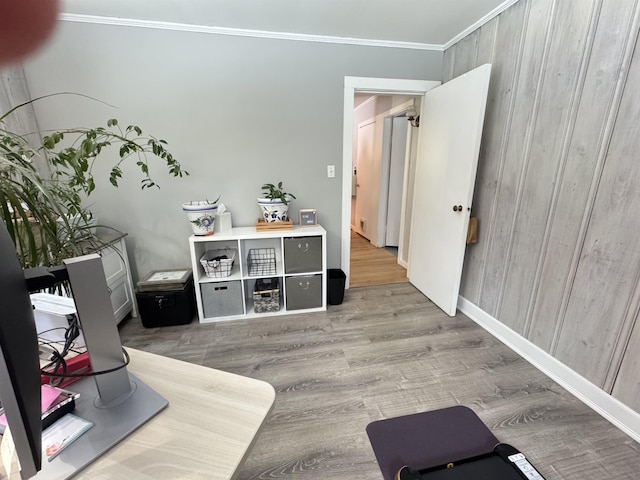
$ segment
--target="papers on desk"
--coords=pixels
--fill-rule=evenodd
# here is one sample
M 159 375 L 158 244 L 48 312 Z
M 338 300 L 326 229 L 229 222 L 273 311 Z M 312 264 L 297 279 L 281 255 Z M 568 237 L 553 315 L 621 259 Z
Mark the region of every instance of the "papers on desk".
M 67 412 L 75 409 L 75 401 L 79 396 L 79 394 L 47 385 L 41 385 L 41 406 L 43 414 L 42 449 L 43 460 L 51 461 L 85 432 L 93 426 L 92 422 Z M 12 472 L 19 470 L 13 439 L 4 414 L 0 418 L 0 426 L 3 434 L 0 446 L 0 462 L 9 478 L 13 478 Z
M 42 447 L 43 457 L 50 461 L 59 454 L 74 441 L 93 426 L 93 423 L 72 414 L 67 414 L 53 424 L 42 432 Z
M 67 414 L 42 432 L 42 451 L 43 459 L 50 461 L 53 459 L 85 432 L 93 426 L 93 423 L 72 414 Z M 0 445 L 0 458 L 3 469 L 8 478 L 19 478 L 18 472 L 20 469 L 16 454 L 15 447 L 10 430 L 7 426 Z

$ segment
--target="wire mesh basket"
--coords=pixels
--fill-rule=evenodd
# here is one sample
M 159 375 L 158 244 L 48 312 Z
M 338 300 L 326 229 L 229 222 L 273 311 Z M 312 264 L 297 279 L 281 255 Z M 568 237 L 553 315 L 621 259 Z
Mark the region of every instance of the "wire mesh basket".
M 257 313 L 276 312 L 280 310 L 280 295 L 279 282 L 278 278 L 265 278 L 263 279 L 257 279 L 253 293 L 254 307 L 254 311 Z
M 207 277 L 214 278 L 230 277 L 236 255 L 236 249 L 219 249 L 217 250 L 207 250 L 200 260 L 200 262 L 204 270 Z
M 256 249 L 250 249 L 248 253 L 247 262 L 250 277 L 251 276 L 276 275 L 276 261 L 275 248 L 258 248 Z

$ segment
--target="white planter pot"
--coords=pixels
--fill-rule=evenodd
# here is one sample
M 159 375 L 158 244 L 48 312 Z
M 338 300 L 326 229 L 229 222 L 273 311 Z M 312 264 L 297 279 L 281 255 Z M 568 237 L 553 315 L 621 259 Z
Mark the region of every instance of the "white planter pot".
M 261 211 L 262 217 L 265 222 L 283 222 L 288 220 L 288 205 L 286 205 L 280 200 L 274 200 L 263 198 L 256 198 Z
M 215 219 L 217 211 L 217 204 L 212 204 L 206 201 L 194 201 L 190 202 L 182 203 L 182 210 L 186 213 L 193 230 L 194 235 L 212 235 L 214 232 Z

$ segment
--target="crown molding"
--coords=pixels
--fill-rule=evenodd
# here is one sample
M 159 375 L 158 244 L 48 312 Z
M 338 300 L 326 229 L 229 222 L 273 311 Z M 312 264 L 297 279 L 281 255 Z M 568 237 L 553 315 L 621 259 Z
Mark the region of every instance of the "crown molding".
M 454 45 L 468 35 L 481 27 L 519 1 L 520 0 L 506 0 L 506 1 L 487 14 L 476 22 L 468 27 L 450 40 L 445 44 L 441 46 L 443 52 Z
M 443 45 L 357 38 L 268 31 L 190 24 L 152 20 L 141 20 L 126 18 L 65 13 L 59 14 L 59 20 L 68 22 L 98 24 L 142 28 L 189 32 L 219 35 L 235 36 L 322 43 L 352 45 L 443 52 L 471 33 L 490 21 L 520 0 L 507 0 L 473 24 L 468 27 Z
M 211 26 L 148 20 L 139 20 L 126 18 L 84 15 L 79 14 L 61 13 L 58 20 L 69 22 L 97 24 L 142 28 L 201 33 L 208 34 L 262 38 L 297 41 L 365 46 L 419 50 L 444 51 L 443 45 L 438 45 L 408 42 L 378 40 L 330 36 L 256 30 Z

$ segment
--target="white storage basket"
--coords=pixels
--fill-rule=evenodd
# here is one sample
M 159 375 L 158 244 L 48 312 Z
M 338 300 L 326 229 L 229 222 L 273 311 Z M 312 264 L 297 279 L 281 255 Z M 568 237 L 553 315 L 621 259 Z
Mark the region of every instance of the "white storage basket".
M 221 278 L 230 276 L 236 256 L 237 251 L 234 249 L 221 249 L 217 250 L 207 250 L 200 260 L 200 262 L 204 270 L 207 277 L 214 278 Z

